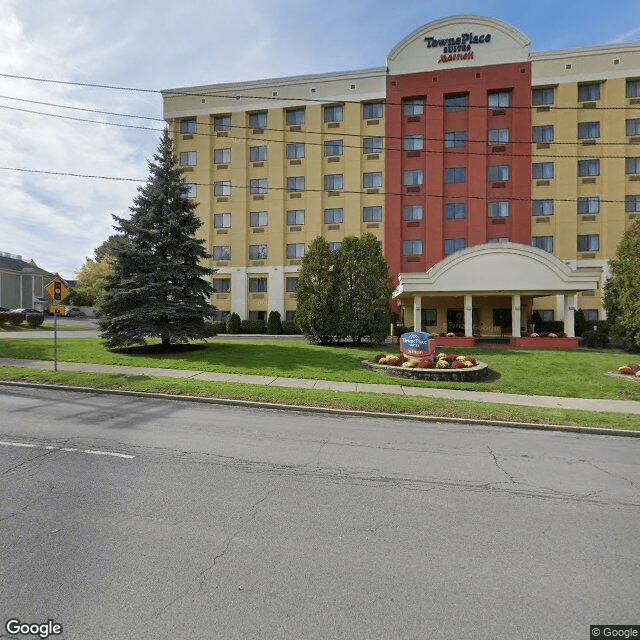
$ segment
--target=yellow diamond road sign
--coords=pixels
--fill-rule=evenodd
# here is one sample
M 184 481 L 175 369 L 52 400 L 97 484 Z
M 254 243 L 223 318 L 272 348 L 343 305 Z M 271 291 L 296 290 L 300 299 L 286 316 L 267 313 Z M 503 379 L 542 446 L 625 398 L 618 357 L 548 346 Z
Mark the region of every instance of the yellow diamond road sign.
M 52 298 L 54 302 L 60 302 L 66 298 L 70 293 L 68 289 L 63 281 L 59 279 L 53 279 L 45 288 L 45 292 Z

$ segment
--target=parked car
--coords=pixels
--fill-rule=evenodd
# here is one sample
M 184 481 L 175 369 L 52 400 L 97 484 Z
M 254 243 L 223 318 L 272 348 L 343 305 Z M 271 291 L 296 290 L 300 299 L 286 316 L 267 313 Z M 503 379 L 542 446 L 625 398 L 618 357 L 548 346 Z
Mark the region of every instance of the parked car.
M 0 312 L 9 312 L 10 310 L 9 308 L 1 307 L 0 308 Z
M 10 310 L 11 313 L 18 313 L 23 315 L 23 317 L 26 317 L 26 314 L 34 313 L 42 315 L 42 311 L 32 308 L 18 308 Z
M 67 308 L 65 316 L 69 317 L 85 317 L 85 313 L 78 308 L 76 307 L 72 307 L 68 309 Z

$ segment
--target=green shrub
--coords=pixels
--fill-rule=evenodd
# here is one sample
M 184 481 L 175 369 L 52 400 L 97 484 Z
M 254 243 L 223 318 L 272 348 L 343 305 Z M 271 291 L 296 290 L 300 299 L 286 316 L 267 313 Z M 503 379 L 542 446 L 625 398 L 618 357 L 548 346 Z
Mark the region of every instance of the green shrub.
M 212 322 L 213 331 L 217 334 L 225 334 L 227 331 L 227 327 L 225 322 L 222 321 Z
M 399 337 L 405 333 L 411 332 L 413 330 L 401 324 L 396 324 L 394 328 L 394 335 L 399 338 Z
M 564 333 L 564 322 L 562 321 L 550 320 L 552 321 L 544 321 L 540 323 L 540 328 L 536 323 L 536 333 L 543 333 L 547 334 L 551 333 L 560 334 Z
M 266 329 L 267 333 L 271 335 L 278 335 L 282 333 L 282 326 L 280 313 L 275 310 L 269 311 L 269 314 Z
M 27 313 L 26 316 L 26 320 L 29 326 L 34 328 L 42 325 L 44 321 L 44 315 L 40 313 Z
M 266 333 L 266 323 L 262 320 L 242 320 L 241 323 L 241 327 L 242 333 L 249 334 L 262 334 Z
M 586 320 L 584 311 L 580 308 L 575 311 L 574 321 L 575 337 L 582 337 L 586 331 L 591 329 Z
M 608 321 L 604 320 L 597 322 L 594 329 L 584 332 L 582 337 L 585 345 L 591 348 L 600 348 L 608 346 L 610 329 Z
M 289 321 L 283 321 L 281 324 L 282 330 L 282 334 L 287 335 L 302 335 L 302 332 L 295 322 Z
M 10 318 L 10 313 L 8 312 L 0 312 L 0 326 L 4 325 L 9 322 Z
M 24 315 L 21 313 L 10 313 L 8 314 L 9 318 L 9 324 L 12 326 L 18 326 L 22 323 L 24 319 Z
M 240 317 L 237 313 L 233 312 L 227 317 L 226 324 L 226 333 L 231 334 L 238 334 L 242 333 L 242 326 Z

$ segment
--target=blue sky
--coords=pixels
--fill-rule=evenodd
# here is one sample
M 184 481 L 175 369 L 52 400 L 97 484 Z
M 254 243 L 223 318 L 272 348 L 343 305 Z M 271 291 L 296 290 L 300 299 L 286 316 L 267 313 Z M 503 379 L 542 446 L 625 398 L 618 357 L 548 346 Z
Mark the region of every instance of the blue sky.
M 132 3 L 128 0 L 0 0 L 0 74 L 158 90 L 183 86 L 384 66 L 386 55 L 399 40 L 423 24 L 441 17 L 459 14 L 479 14 L 499 18 L 515 26 L 531 39 L 533 52 L 640 40 L 640 1 L 623 0 L 609 5 L 594 1 L 464 0 L 414 2 L 350 0 L 315 2 L 307 0 L 184 0 L 178 4 L 163 0 Z M 70 278 L 112 230 L 111 214 L 126 215 L 136 191 L 137 183 L 30 173 L 34 170 L 146 179 L 147 162 L 157 147 L 159 132 L 59 118 L 63 115 L 88 120 L 162 128 L 162 123 L 63 109 L 60 105 L 161 119 L 162 107 L 160 94 L 109 90 L 54 83 L 44 83 L 0 76 L 0 166 L 28 171 L 0 170 L 2 189 L 0 199 L 0 250 L 34 259 L 39 266 Z

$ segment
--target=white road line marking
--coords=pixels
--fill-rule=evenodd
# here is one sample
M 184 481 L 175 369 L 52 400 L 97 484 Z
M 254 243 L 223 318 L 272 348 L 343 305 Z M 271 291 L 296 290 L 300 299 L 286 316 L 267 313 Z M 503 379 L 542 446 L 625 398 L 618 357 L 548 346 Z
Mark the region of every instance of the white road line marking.
M 75 448 L 66 448 L 42 445 L 4 441 L 0 441 L 0 446 L 11 446 L 27 448 L 38 448 L 48 450 L 58 450 L 68 452 L 79 452 L 88 454 L 97 455 L 116 457 L 128 459 L 132 459 L 136 457 L 133 455 L 105 451 L 91 450 L 83 450 Z

